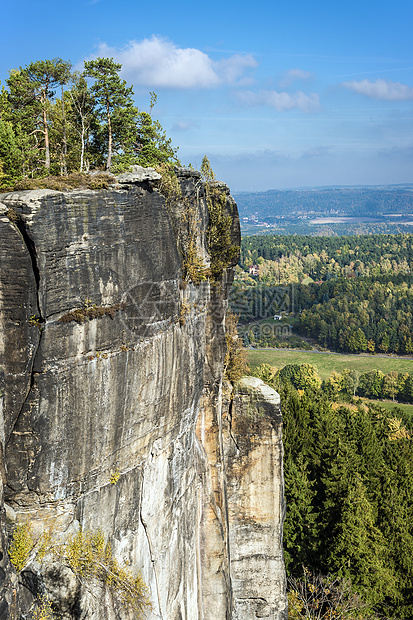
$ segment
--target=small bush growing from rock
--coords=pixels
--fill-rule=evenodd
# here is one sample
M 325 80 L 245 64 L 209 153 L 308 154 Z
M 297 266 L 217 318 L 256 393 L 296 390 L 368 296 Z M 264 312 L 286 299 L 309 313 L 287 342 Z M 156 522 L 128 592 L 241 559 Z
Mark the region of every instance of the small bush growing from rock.
M 118 481 L 120 477 L 120 473 L 118 469 L 116 469 L 112 474 L 109 480 L 110 484 L 116 484 Z
M 63 544 L 54 547 L 54 553 L 58 560 L 70 568 L 82 583 L 90 579 L 94 579 L 106 586 L 117 600 L 126 608 L 134 612 L 137 618 L 142 618 L 144 611 L 151 608 L 146 586 L 140 574 L 135 575 L 129 570 L 121 566 L 113 556 L 110 544 L 106 542 L 103 534 L 99 530 L 92 532 L 84 532 L 80 530 Z
M 229 381 L 234 382 L 246 375 L 249 371 L 246 359 L 246 351 L 240 338 L 239 338 L 237 329 L 238 319 L 236 315 L 231 312 L 227 312 L 225 323 L 225 336 L 227 349 L 224 362 L 224 372 L 225 376 Z
M 86 300 L 83 307 L 68 312 L 58 319 L 60 323 L 65 323 L 74 321 L 81 324 L 88 320 L 102 317 L 106 315 L 113 319 L 118 311 L 126 309 L 126 304 L 123 302 L 109 306 L 103 306 L 91 305 L 90 300 Z
M 133 574 L 129 569 L 120 565 L 113 555 L 111 546 L 100 530 L 85 532 L 80 530 L 62 543 L 54 543 L 52 528 L 38 537 L 34 536 L 30 523 L 16 525 L 8 551 L 11 563 L 18 573 L 26 567 L 30 558 L 37 561 L 42 562 L 46 557 L 70 569 L 82 585 L 87 588 L 90 581 L 99 583 L 108 589 L 112 596 L 122 607 L 133 612 L 137 620 L 142 620 L 145 611 L 152 609 L 146 586 L 140 573 Z M 47 596 L 43 596 L 36 603 L 33 617 L 37 620 L 48 620 L 53 618 L 52 606 Z M 116 471 L 113 477 L 118 478 L 120 472 Z
M 10 560 L 13 566 L 18 573 L 26 566 L 31 552 L 35 545 L 35 541 L 31 527 L 29 523 L 17 525 L 14 531 L 11 543 L 8 550 Z

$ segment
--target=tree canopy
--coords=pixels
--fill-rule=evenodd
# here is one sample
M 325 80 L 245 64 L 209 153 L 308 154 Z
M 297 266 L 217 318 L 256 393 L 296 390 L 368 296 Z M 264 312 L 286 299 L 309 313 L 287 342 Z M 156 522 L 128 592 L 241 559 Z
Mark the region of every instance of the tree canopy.
M 357 235 L 353 237 L 322 237 L 267 235 L 243 238 L 241 245 L 240 271 L 233 290 L 233 311 L 240 314 L 240 321 L 244 323 L 274 315 L 277 310 L 264 301 L 279 299 L 283 310 L 297 315 L 299 320 L 295 328 L 298 333 L 313 338 L 323 347 L 344 352 L 393 353 L 410 355 L 413 351 L 413 234 L 387 235 Z M 256 264 L 259 274 L 252 277 L 248 274 L 249 266 Z M 259 306 L 259 316 L 253 306 L 254 295 L 263 301 Z M 244 307 L 249 311 L 244 315 Z
M 11 70 L 7 81 L 0 94 L 0 181 L 2 189 L 13 188 L 17 182 L 25 178 L 37 178 L 49 175 L 66 175 L 73 172 L 83 172 L 93 169 L 120 172 L 135 164 L 144 166 L 173 165 L 178 163 L 177 152 L 158 120 L 152 118 L 152 111 L 156 101 L 156 93 L 151 93 L 149 111 L 139 110 L 134 101 L 133 87 L 120 77 L 121 65 L 110 58 L 99 58 L 85 62 L 83 72 L 73 72 L 71 62 L 57 59 L 35 61 L 26 66 Z
M 413 563 L 411 551 L 413 544 L 413 488 L 411 484 L 413 473 L 413 425 L 409 415 L 399 409 L 397 415 L 376 405 L 358 402 L 338 403 L 334 394 L 330 395 L 313 381 L 304 389 L 293 387 L 301 365 L 289 365 L 278 371 L 264 365 L 255 369 L 254 374 L 265 380 L 280 392 L 284 424 L 283 441 L 285 454 L 284 467 L 287 514 L 284 526 L 284 550 L 288 576 L 296 578 L 302 577 L 303 567 L 318 575 L 327 575 L 348 580 L 367 606 L 365 618 L 369 610 L 382 618 L 398 620 L 413 617 Z M 310 369 L 306 363 L 300 374 L 307 378 Z

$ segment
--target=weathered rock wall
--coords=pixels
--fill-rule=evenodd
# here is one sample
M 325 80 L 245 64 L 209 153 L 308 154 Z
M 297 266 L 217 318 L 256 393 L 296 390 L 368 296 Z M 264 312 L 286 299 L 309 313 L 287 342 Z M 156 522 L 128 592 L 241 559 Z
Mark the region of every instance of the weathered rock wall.
M 285 508 L 284 501 L 282 425 L 279 394 L 256 377 L 245 377 L 237 383 L 230 399 L 224 432 L 227 487 L 230 560 L 231 579 L 234 601 L 232 620 L 267 618 L 279 620 L 285 617 L 286 602 L 285 597 L 286 585 L 282 546 L 282 532 Z
M 277 586 L 278 595 L 257 594 L 269 603 L 240 612 L 239 598 L 255 598 L 256 592 L 234 582 L 232 552 L 241 544 L 231 531 L 234 521 L 234 483 L 242 468 L 237 471 L 237 454 L 225 449 L 227 409 L 222 397 L 222 372 L 225 349 L 224 327 L 227 291 L 232 279 L 231 268 L 225 271 L 221 281 L 212 287 L 207 280 L 197 284 L 182 279 L 185 245 L 195 229 L 197 253 L 209 265 L 206 235 L 208 208 L 199 173 L 180 170 L 181 199 L 169 204 L 156 188 L 158 175 L 150 171 L 119 179 L 119 184 L 107 190 L 61 192 L 41 190 L 0 195 L 0 395 L 1 501 L 7 508 L 8 526 L 4 507 L 1 512 L 0 593 L 0 618 L 27 618 L 35 598 L 45 592 L 63 618 L 128 618 L 102 588 L 81 586 L 70 571 L 47 557 L 41 562 L 32 557 L 18 577 L 8 562 L 6 537 L 15 522 L 29 521 L 37 534 L 51 526 L 54 539 L 61 540 L 77 530 L 102 529 L 119 562 L 141 571 L 154 606 L 148 617 L 166 620 L 227 620 L 231 618 L 282 617 L 285 601 L 282 579 L 272 574 L 274 557 L 281 572 L 280 537 L 282 522 L 278 508 L 266 511 L 269 520 L 276 513 L 275 529 L 264 545 L 277 546 L 268 556 L 267 590 Z M 232 242 L 240 241 L 236 206 L 226 187 L 220 186 L 225 195 L 225 210 L 232 218 Z M 275 507 L 282 501 L 282 470 L 272 464 L 265 483 L 279 486 L 280 495 L 264 500 Z M 263 427 L 281 424 L 277 409 Z M 272 449 L 280 466 L 278 434 Z M 281 477 L 277 484 L 272 477 L 276 470 Z

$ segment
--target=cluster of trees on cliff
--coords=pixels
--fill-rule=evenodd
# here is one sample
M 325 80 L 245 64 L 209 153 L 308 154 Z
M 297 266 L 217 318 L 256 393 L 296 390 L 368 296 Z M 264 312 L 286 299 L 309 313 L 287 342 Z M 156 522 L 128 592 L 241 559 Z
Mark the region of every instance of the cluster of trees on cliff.
M 83 172 L 94 169 L 119 172 L 134 164 L 148 166 L 177 161 L 176 152 L 159 122 L 153 119 L 151 113 L 156 101 L 156 93 L 151 93 L 149 112 L 140 110 L 134 105 L 133 90 L 120 76 L 121 66 L 111 58 L 99 58 L 85 62 L 83 72 L 73 72 L 71 62 L 57 58 L 50 60 L 40 60 L 11 71 L 6 86 L 0 93 L 0 186 L 13 187 L 17 181 L 25 177 L 41 177 L 47 175 L 66 175 L 72 172 Z
M 315 370 L 307 364 L 283 367 L 279 372 L 264 364 L 253 373 L 280 391 L 284 421 L 285 483 L 287 513 L 284 529 L 284 545 L 287 570 L 290 576 L 302 577 L 303 566 L 316 574 L 330 574 L 349 580 L 366 605 L 364 615 L 347 617 L 377 617 L 397 619 L 413 617 L 413 489 L 411 482 L 413 473 L 413 426 L 411 418 L 400 409 L 389 412 L 378 406 L 353 400 L 347 403 L 340 403 L 323 388 Z

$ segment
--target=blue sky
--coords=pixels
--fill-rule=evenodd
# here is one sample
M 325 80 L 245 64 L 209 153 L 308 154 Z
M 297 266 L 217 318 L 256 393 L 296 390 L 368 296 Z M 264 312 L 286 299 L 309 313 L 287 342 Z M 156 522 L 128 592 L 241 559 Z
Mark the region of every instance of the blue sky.
M 413 0 L 278 1 L 254 3 L 241 0 L 235 3 L 181 1 L 148 3 L 126 0 L 73 0 L 69 3 L 21 0 L 15 4 L 8 2 L 2 9 L 3 25 L 0 46 L 0 79 L 3 85 L 10 69 L 44 58 L 62 57 L 81 69 L 84 60 L 99 56 L 112 56 L 123 65 L 123 77 L 134 86 L 137 104 L 142 109 L 148 109 L 150 91 L 155 90 L 159 98 L 154 112 L 179 150 L 182 163 L 200 165 L 203 155 L 207 154 L 219 179 L 227 182 L 233 192 L 304 186 L 401 183 L 413 181 Z

